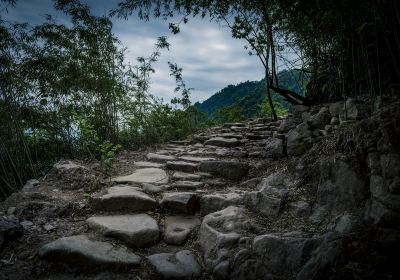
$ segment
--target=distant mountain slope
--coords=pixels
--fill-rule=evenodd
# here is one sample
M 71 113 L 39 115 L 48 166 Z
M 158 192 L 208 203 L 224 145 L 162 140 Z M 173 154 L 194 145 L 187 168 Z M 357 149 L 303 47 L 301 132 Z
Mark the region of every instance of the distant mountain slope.
M 207 113 L 210 118 L 214 117 L 216 114 L 218 109 L 229 106 L 240 106 L 247 117 L 252 117 L 257 115 L 260 111 L 259 105 L 267 97 L 266 86 L 264 80 L 258 81 L 248 81 L 234 85 L 229 85 L 220 91 L 216 93 L 202 103 L 196 103 L 195 106 L 199 111 Z M 298 70 L 285 70 L 278 73 L 279 86 L 283 88 L 291 90 L 304 95 L 304 92 L 299 81 L 308 79 L 308 76 L 304 76 L 304 74 Z M 272 96 L 274 100 L 280 102 L 285 108 L 289 109 L 291 106 L 287 103 L 278 95 L 273 92 Z

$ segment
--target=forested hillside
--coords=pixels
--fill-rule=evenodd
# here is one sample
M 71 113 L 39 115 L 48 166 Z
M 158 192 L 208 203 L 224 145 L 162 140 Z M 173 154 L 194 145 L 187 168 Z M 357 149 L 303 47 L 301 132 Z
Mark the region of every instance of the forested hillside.
M 238 85 L 229 85 L 203 102 L 194 104 L 195 107 L 201 112 L 207 113 L 208 118 L 215 118 L 220 108 L 236 106 L 240 107 L 244 116 L 249 117 L 260 116 L 262 113 L 261 107 L 262 103 L 267 97 L 267 93 L 265 79 L 258 81 L 249 81 L 237 84 Z M 309 78 L 308 74 L 299 70 L 294 69 L 292 70 L 285 70 L 278 73 L 278 80 L 281 87 L 299 93 L 304 96 L 305 94 L 305 87 Z M 291 109 L 292 105 L 284 100 L 280 95 L 272 91 L 272 99 L 286 109 Z

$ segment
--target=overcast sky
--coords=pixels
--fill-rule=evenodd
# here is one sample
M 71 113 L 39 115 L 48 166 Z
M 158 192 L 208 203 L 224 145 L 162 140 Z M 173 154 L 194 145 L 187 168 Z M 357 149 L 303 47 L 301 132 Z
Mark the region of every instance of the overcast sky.
M 169 51 L 163 51 L 161 58 L 155 66 L 156 73 L 152 77 L 151 93 L 168 101 L 175 96 L 174 90 L 175 82 L 169 75 L 168 61 L 176 63 L 183 68 L 183 76 L 188 86 L 194 88 L 191 98 L 193 102 L 204 100 L 229 84 L 235 84 L 249 80 L 260 80 L 263 76 L 263 68 L 256 56 L 249 56 L 244 48 L 245 42 L 232 38 L 229 29 L 203 19 L 190 19 L 188 24 L 183 25 L 179 34 L 173 35 L 168 29 L 168 22 L 161 20 L 142 21 L 133 15 L 127 20 L 113 18 L 113 31 L 127 49 L 126 61 L 135 64 L 137 56 L 146 56 L 150 54 L 158 37 L 167 35 L 171 46 Z M 45 13 L 55 15 L 61 22 L 68 19 L 64 14 L 54 9 L 52 0 L 18 0 L 15 8 L 10 8 L 4 18 L 11 21 L 26 22 L 33 24 L 43 22 Z M 82 2 L 88 4 L 96 15 L 103 15 L 108 14 L 109 10 L 116 7 L 118 0 L 83 0 Z

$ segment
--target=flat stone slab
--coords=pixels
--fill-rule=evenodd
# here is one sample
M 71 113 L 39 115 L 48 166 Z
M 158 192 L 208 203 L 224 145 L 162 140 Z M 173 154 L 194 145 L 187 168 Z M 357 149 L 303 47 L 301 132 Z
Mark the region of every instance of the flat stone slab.
M 213 212 L 219 211 L 229 206 L 233 206 L 241 204 L 243 201 L 243 196 L 237 193 L 227 193 L 225 194 L 213 194 L 203 195 L 200 199 L 200 207 L 202 215 L 206 215 Z
M 183 189 L 188 190 L 193 190 L 204 187 L 205 183 L 204 182 L 194 181 L 190 181 L 180 180 L 171 184 L 170 187 L 171 188 Z
M 234 147 L 239 145 L 240 143 L 240 141 L 238 139 L 234 138 L 214 137 L 204 142 L 206 143 L 203 144 L 208 145 L 220 147 Z
M 201 175 L 189 173 L 177 171 L 173 173 L 172 178 L 174 180 L 186 180 L 199 181 L 202 177 Z
M 164 193 L 162 199 L 160 203 L 162 208 L 165 210 L 176 213 L 194 214 L 196 210 L 198 205 L 196 196 L 194 193 L 180 192 L 174 192 L 172 193 Z
M 127 186 L 115 186 L 108 189 L 108 194 L 102 196 L 97 198 L 93 198 L 93 205 L 95 209 L 106 211 L 149 211 L 154 210 L 157 204 L 156 200 L 152 198 L 148 195 L 142 192 L 138 188 Z
M 105 236 L 120 239 L 130 246 L 139 247 L 144 247 L 155 244 L 159 239 L 159 228 L 157 222 L 153 218 L 146 214 L 136 214 L 134 215 L 126 215 L 104 216 L 97 216 L 87 219 L 87 222 L 90 228 L 97 230 Z
M 120 183 L 145 183 L 160 184 L 164 184 L 168 183 L 168 176 L 166 172 L 162 169 L 158 168 L 142 168 L 144 169 L 139 169 L 130 175 L 126 176 L 122 176 L 114 178 L 113 181 Z
M 168 155 L 161 154 L 157 153 L 148 153 L 146 156 L 148 160 L 156 162 L 159 162 L 164 163 L 168 161 L 172 161 L 175 160 L 175 157 Z
M 116 248 L 112 245 L 106 242 L 94 241 L 89 240 L 85 235 L 78 235 L 76 236 L 64 237 L 42 246 L 39 251 L 39 256 L 53 262 L 61 262 L 74 265 L 74 266 L 91 267 L 97 269 L 103 269 L 139 266 L 141 258 L 133 253 L 128 252 L 125 247 Z
M 165 165 L 161 163 L 157 163 L 148 161 L 138 161 L 133 163 L 136 168 L 161 168 L 165 166 Z
M 215 160 L 215 158 L 209 157 L 200 157 L 186 156 L 183 156 L 179 157 L 180 160 L 192 162 L 199 162 Z
M 181 161 L 168 161 L 166 164 L 167 168 L 173 170 L 187 172 L 196 172 L 198 169 L 198 164 L 189 162 Z
M 147 193 L 151 193 L 154 194 L 162 192 L 168 188 L 170 186 L 166 185 L 157 185 L 146 183 L 142 183 L 142 190 Z
M 184 250 L 176 253 L 165 253 L 155 254 L 148 257 L 149 262 L 155 269 L 159 275 L 161 279 L 176 279 L 189 280 L 196 279 L 200 276 L 201 272 L 201 268 L 194 256 L 192 252 L 188 250 Z
M 194 228 L 200 225 L 200 221 L 197 217 L 193 216 L 167 216 L 165 219 L 164 240 L 167 244 L 180 245 L 184 243 L 187 239 Z
M 205 162 L 201 162 L 199 168 L 200 172 L 207 172 L 212 174 L 219 175 L 226 178 L 234 180 L 239 180 L 244 176 L 246 175 L 249 169 L 249 168 L 248 164 L 239 162 L 231 161 L 207 161 Z

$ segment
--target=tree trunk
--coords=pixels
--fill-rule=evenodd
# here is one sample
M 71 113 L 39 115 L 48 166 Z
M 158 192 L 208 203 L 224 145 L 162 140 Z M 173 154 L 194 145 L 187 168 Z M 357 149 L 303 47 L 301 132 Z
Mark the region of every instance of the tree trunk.
M 277 120 L 277 116 L 275 110 L 271 95 L 268 79 L 268 75 L 267 70 L 265 76 L 265 81 L 267 90 L 267 94 L 270 108 L 271 108 L 272 114 L 275 121 Z

